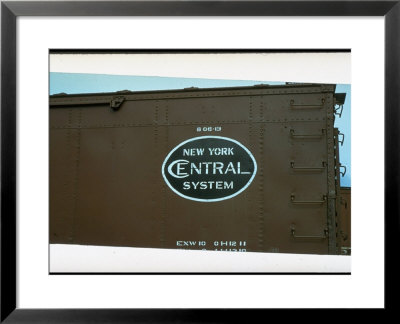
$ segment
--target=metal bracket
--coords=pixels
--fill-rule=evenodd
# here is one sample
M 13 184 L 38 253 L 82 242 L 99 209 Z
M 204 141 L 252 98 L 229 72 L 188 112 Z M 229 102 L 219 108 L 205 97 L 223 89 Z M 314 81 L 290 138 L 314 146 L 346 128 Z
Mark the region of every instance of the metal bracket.
M 340 165 L 339 168 L 344 168 L 344 172 L 340 171 L 340 173 L 342 176 L 343 178 L 344 176 L 345 175 L 347 170 L 346 166 L 342 165 Z
M 323 195 L 323 200 L 315 201 L 296 201 L 295 199 L 295 195 L 293 194 L 291 194 L 291 202 L 294 204 L 322 204 L 326 202 L 327 196 L 325 195 Z
M 321 109 L 323 106 L 325 102 L 325 100 L 323 97 L 321 100 L 321 104 L 319 105 L 313 105 L 295 104 L 293 99 L 291 100 L 290 101 L 290 108 L 293 109 Z
M 116 96 L 118 97 L 113 97 L 111 101 L 110 102 L 110 108 L 114 110 L 115 111 L 117 111 L 125 100 L 125 97 L 123 96 Z
M 294 226 L 291 226 L 291 235 L 293 238 L 310 239 L 324 239 L 328 238 L 328 230 L 326 227 L 324 230 L 324 234 L 322 236 L 314 235 L 295 235 L 296 231 Z
M 290 134 L 292 138 L 299 139 L 317 139 L 322 138 L 325 132 L 325 129 L 321 129 L 321 134 L 295 134 L 295 131 L 292 129 L 290 129 Z
M 334 111 L 335 115 L 338 115 L 339 117 L 340 119 L 343 111 L 343 104 L 335 104 Z
M 338 143 L 342 144 L 341 145 L 342 147 L 344 142 L 345 136 L 344 134 L 339 132 L 338 135 Z M 339 139 L 339 136 L 342 136 L 342 140 Z
M 292 161 L 290 163 L 291 168 L 295 171 L 306 172 L 320 172 L 324 170 L 325 170 L 326 166 L 326 162 L 322 161 L 322 167 L 295 167 L 295 163 L 296 162 Z

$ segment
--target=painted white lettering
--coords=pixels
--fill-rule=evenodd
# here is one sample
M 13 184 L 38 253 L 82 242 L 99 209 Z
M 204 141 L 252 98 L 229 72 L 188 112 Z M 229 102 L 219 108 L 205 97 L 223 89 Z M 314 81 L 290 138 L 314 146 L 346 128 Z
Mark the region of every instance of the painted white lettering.
M 209 150 L 209 155 L 234 155 L 233 150 L 233 148 L 208 148 Z
M 168 171 L 173 177 L 178 178 L 184 178 L 190 175 L 197 174 L 199 175 L 204 174 L 239 174 L 252 174 L 248 171 L 242 171 L 241 166 L 241 162 L 229 162 L 227 166 L 222 162 L 206 162 L 190 163 L 190 171 L 188 168 L 189 161 L 185 160 L 176 160 L 171 163 L 168 167 Z
M 176 160 L 169 165 L 168 170 L 169 174 L 176 178 L 183 178 L 189 176 L 189 174 L 185 173 L 180 172 L 184 170 L 183 164 L 184 166 L 190 162 L 186 160 Z M 177 171 L 178 172 L 174 173 L 173 168 L 176 164 L 177 166 Z
M 193 148 L 191 149 L 183 149 L 183 156 L 190 156 L 203 155 L 204 151 L 204 148 Z
M 241 166 L 239 161 L 237 164 L 238 175 L 239 174 L 249 174 L 251 173 L 247 171 L 245 172 L 241 172 Z
M 221 162 L 214 162 L 213 167 L 213 174 L 214 174 L 218 173 L 216 172 L 218 169 L 219 173 L 219 174 L 223 174 L 222 167 L 223 169 L 224 164 Z
M 233 162 L 230 162 L 228 165 L 228 166 L 225 171 L 225 175 L 226 174 L 229 172 L 233 172 L 231 173 L 236 174 L 235 167 L 234 169 Z
M 205 174 L 208 174 L 208 170 L 209 170 L 208 166 L 213 163 L 211 162 L 203 162 L 203 163 L 206 167 Z
M 191 170 L 190 174 L 193 174 L 193 170 L 197 172 L 197 174 L 201 174 L 201 163 L 199 163 L 199 167 L 198 167 L 193 163 L 191 163 Z
M 214 189 L 218 190 L 229 189 L 233 189 L 233 181 L 228 182 L 224 181 L 203 181 L 199 182 L 184 182 L 183 185 L 183 189 L 186 190 L 190 189 L 199 190 Z
M 182 173 L 183 170 L 184 172 L 184 166 L 182 165 L 186 165 L 188 162 L 181 162 L 177 164 L 177 175 L 180 177 L 185 177 L 189 174 L 185 173 Z
M 233 182 L 232 180 L 229 184 L 226 182 L 224 182 L 224 189 L 233 189 Z

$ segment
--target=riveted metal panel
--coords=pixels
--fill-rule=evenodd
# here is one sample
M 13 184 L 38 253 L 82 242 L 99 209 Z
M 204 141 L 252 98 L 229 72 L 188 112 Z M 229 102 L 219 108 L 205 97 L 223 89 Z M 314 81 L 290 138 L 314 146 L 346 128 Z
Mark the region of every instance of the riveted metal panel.
M 345 255 L 351 255 L 351 187 L 341 187 L 340 190 L 339 207 L 340 211 L 339 215 L 340 227 L 338 230 L 338 234 L 341 243 L 339 247 L 338 253 Z
M 149 92 L 123 92 L 103 94 L 51 96 L 50 102 L 50 243 L 59 243 L 142 247 L 297 253 L 336 254 L 336 229 L 335 225 L 336 205 L 333 97 L 335 85 L 290 85 L 272 86 Z M 237 141 L 247 149 L 257 162 L 257 171 L 249 186 L 239 194 L 229 199 L 211 202 L 194 201 L 177 195 L 163 179 L 162 166 L 169 153 L 181 143 L 193 138 L 207 135 Z M 110 102 L 117 96 L 123 96 L 118 105 Z

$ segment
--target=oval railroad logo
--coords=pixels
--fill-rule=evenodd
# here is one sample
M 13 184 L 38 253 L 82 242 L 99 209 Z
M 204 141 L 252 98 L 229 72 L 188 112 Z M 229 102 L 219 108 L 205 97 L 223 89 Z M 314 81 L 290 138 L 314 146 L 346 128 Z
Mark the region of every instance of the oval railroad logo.
M 257 167 L 256 161 L 251 153 L 247 148 L 237 141 L 230 138 L 217 136 L 202 136 L 189 139 L 181 143 L 170 152 L 165 159 L 162 166 L 162 174 L 164 179 L 167 184 L 175 193 L 184 198 L 197 201 L 206 202 L 214 202 L 232 198 L 244 191 L 250 184 L 256 175 Z

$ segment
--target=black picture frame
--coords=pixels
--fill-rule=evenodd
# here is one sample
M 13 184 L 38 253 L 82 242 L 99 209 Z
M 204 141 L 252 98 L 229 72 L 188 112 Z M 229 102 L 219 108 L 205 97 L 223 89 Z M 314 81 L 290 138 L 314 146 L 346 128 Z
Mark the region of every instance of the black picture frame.
M 398 254 L 396 240 L 399 236 L 399 150 L 400 56 L 400 0 L 390 1 L 270 1 L 258 1 L 98 1 L 1 1 L 1 8 L 1 314 L 0 321 L 7 323 L 76 323 L 99 322 L 105 323 L 168 322 L 190 323 L 201 322 L 231 322 L 239 320 L 239 314 L 256 318 L 262 310 L 252 310 L 250 315 L 246 310 L 208 310 L 205 314 L 204 310 L 118 309 L 16 309 L 16 274 L 16 192 L 17 188 L 16 175 L 16 132 L 16 43 L 17 39 L 16 20 L 18 16 L 384 16 L 385 22 L 385 206 L 385 309 L 393 309 L 396 293 L 398 278 L 395 268 L 389 266 L 390 256 Z

